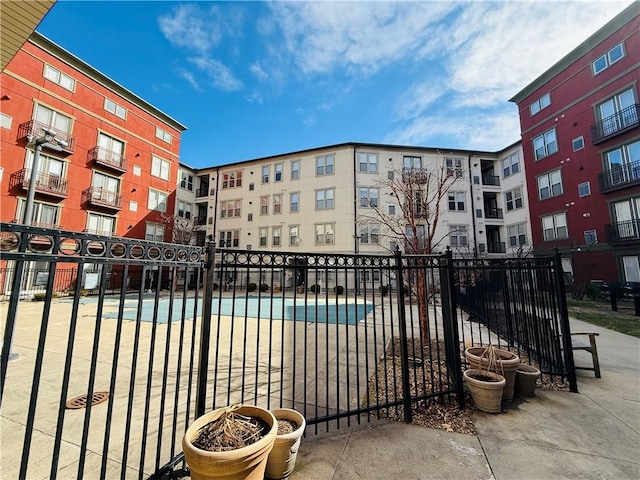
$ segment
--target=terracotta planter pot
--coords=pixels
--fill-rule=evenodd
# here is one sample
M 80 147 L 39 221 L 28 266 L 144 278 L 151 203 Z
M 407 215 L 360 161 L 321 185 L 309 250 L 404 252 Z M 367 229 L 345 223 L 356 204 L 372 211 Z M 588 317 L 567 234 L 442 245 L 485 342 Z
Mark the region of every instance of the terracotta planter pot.
M 304 416 L 295 410 L 289 409 L 277 409 L 272 412 L 277 420 L 288 420 L 296 423 L 299 427 L 292 432 L 284 434 L 277 435 L 273 448 L 269 454 L 266 469 L 266 477 L 270 479 L 282 479 L 286 478 L 293 472 L 301 439 L 306 427 L 306 422 Z
M 506 384 L 506 380 L 502 375 L 491 372 L 484 371 L 476 369 L 470 369 L 463 372 L 463 376 L 464 380 L 467 384 L 472 397 L 477 408 L 488 413 L 499 413 L 501 410 L 501 404 L 503 392 Z M 490 377 L 494 381 L 486 381 L 479 378 L 483 376 Z
M 517 355 L 508 351 L 500 349 L 495 349 L 499 357 L 499 362 L 502 367 L 495 372 L 503 375 L 506 380 L 506 385 L 503 392 L 502 401 L 511 401 L 514 395 L 516 370 L 520 364 L 520 360 Z M 482 358 L 481 364 L 481 356 L 486 347 L 470 347 L 465 350 L 465 357 L 470 369 L 477 369 L 486 370 L 488 367 L 488 362 L 486 358 Z
M 188 428 L 183 438 L 182 446 L 186 462 L 190 468 L 192 480 L 204 480 L 208 479 L 225 480 L 263 480 L 268 456 L 273 447 L 277 433 L 277 421 L 273 414 L 268 410 L 258 407 L 242 405 L 236 410 L 237 414 L 258 418 L 270 426 L 270 430 L 263 438 L 252 444 L 235 450 L 219 452 L 211 452 L 195 447 L 192 442 L 201 427 L 211 422 L 219 410 L 215 410 L 200 417 Z
M 535 396 L 535 391 L 537 380 L 541 374 L 540 370 L 533 366 L 525 364 L 521 364 L 516 371 L 516 379 L 515 390 L 516 394 L 524 396 Z

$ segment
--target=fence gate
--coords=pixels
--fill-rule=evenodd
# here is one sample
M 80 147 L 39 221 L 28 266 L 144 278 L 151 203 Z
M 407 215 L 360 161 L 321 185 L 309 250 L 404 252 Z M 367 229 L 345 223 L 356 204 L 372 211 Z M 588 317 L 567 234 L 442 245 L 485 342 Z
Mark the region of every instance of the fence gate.
M 2 223 L 0 237 L 3 268 L 10 273 L 10 284 L 3 286 L 9 300 L 1 303 L 4 334 L 1 354 L 0 389 L 0 419 L 2 423 L 2 476 L 8 478 L 97 478 L 143 478 L 156 472 L 181 451 L 181 438 L 186 426 L 194 419 L 196 362 L 202 299 L 198 297 L 205 250 L 197 247 L 93 235 Z M 36 283 L 44 288 L 34 291 Z

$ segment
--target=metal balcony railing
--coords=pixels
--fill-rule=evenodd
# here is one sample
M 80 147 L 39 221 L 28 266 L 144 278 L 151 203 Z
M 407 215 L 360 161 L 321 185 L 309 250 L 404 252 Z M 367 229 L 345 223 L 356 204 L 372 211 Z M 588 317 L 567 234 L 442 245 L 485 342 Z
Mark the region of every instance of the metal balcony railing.
M 626 187 L 640 182 L 640 160 L 634 162 L 615 166 L 598 174 L 598 179 L 600 191 L 604 192 L 610 190 Z
M 100 146 L 96 146 L 88 151 L 89 162 L 94 162 L 98 164 L 112 169 L 122 173 L 126 172 L 126 159 L 123 155 Z
M 611 137 L 627 131 L 639 125 L 639 120 L 640 104 L 635 104 L 621 110 L 610 116 L 605 118 L 591 126 L 591 132 L 592 142 L 594 145 L 602 142 Z
M 198 226 L 202 225 L 206 225 L 206 220 L 207 220 L 206 216 L 195 216 L 194 218 L 193 216 L 194 225 Z
M 608 242 L 612 243 L 627 242 L 634 242 L 640 240 L 640 219 L 633 219 L 631 220 L 608 224 L 606 226 Z
M 427 169 L 421 168 L 404 168 L 402 171 L 402 179 L 403 183 L 412 183 L 423 184 L 428 182 L 429 177 L 429 173 Z
M 196 198 L 204 197 L 208 196 L 208 191 L 209 191 L 208 187 L 202 187 L 200 188 L 195 190 L 195 194 Z
M 494 186 L 500 186 L 500 177 L 496 175 L 483 175 L 482 178 L 482 183 L 483 185 Z
M 490 219 L 503 219 L 503 209 L 495 208 L 487 208 L 489 209 L 485 209 L 485 218 Z
M 35 174 L 35 191 L 41 193 L 48 195 L 64 198 L 67 196 L 68 184 L 68 180 L 62 176 L 41 172 Z M 23 169 L 11 175 L 11 186 L 17 185 L 27 191 L 32 178 L 31 169 Z
M 96 206 L 118 210 L 122 209 L 122 201 L 123 195 L 116 192 L 99 187 L 89 187 L 83 192 L 83 196 L 86 202 Z
M 504 242 L 490 242 L 492 243 L 488 243 L 487 253 L 506 253 L 506 243 Z
M 28 144 L 33 142 L 38 139 L 43 138 L 45 130 L 55 132 L 54 141 L 42 145 L 44 149 L 50 148 L 55 151 L 63 152 L 69 154 L 74 153 L 75 143 L 75 138 L 70 133 L 58 129 L 45 123 L 34 120 L 20 124 L 18 128 L 18 140 L 25 140 Z

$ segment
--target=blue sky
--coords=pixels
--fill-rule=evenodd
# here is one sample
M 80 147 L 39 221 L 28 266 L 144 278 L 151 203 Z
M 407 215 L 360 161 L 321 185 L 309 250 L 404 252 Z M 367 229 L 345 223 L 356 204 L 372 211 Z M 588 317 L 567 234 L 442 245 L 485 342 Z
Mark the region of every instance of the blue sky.
M 325 2 L 90 1 L 59 0 L 36 30 L 188 127 L 181 139 L 181 161 L 199 168 L 350 141 L 498 151 L 519 139 L 519 124 L 516 106 L 507 100 L 632 2 L 628 1 L 524 1 L 502 2 L 481 1 Z

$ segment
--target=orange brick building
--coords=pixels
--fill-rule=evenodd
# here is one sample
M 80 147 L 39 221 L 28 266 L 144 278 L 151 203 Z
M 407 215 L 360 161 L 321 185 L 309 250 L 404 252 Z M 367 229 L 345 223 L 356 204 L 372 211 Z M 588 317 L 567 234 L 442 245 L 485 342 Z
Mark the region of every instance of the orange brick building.
M 27 194 L 30 181 L 36 181 L 36 188 L 32 224 L 69 230 L 156 240 L 166 240 L 162 214 L 173 215 L 179 160 L 180 137 L 186 127 L 35 31 L 2 72 L 0 82 L 1 165 L 0 170 L 0 220 L 4 222 L 23 222 Z M 31 170 L 37 145 L 41 146 L 38 173 Z

